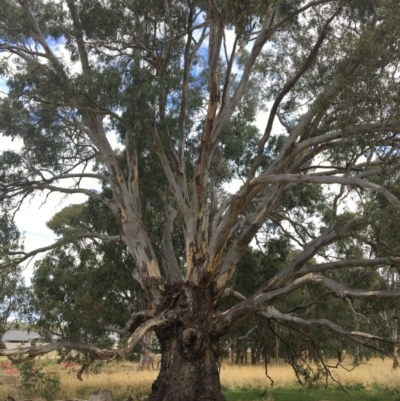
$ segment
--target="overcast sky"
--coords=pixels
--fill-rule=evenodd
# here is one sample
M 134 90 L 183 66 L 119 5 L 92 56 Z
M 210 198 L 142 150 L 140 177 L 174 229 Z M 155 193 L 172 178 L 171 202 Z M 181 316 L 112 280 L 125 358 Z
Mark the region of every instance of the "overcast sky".
M 19 230 L 24 234 L 25 238 L 24 244 L 26 252 L 49 245 L 57 239 L 52 230 L 47 228 L 46 222 L 50 220 L 53 215 L 61 210 L 68 205 L 76 203 L 84 203 L 88 198 L 82 194 L 67 195 L 58 193 L 36 192 L 34 196 L 25 200 L 15 217 L 15 221 Z M 1 151 L 20 149 L 22 142 L 17 140 L 13 141 L 6 137 L 0 135 Z M 33 261 L 44 255 L 42 253 L 31 261 L 26 262 L 22 265 L 26 267 L 23 273 L 28 284 L 32 275 Z M 100 189 L 100 185 L 94 179 L 81 182 L 87 189 Z M 114 136 L 110 134 L 109 138 L 114 148 L 118 146 Z M 65 186 L 72 185 L 72 181 L 69 183 L 65 182 Z

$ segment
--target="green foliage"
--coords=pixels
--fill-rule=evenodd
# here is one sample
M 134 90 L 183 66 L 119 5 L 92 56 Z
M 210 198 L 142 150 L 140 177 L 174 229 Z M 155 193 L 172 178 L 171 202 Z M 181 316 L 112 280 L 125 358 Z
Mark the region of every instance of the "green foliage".
M 140 308 L 140 289 L 131 279 L 132 260 L 123 245 L 112 243 L 101 243 L 89 246 L 83 241 L 78 240 L 53 251 L 37 263 L 32 283 L 32 299 L 26 313 L 32 323 L 46 335 L 56 330 L 63 336 L 86 342 L 97 342 L 105 346 L 113 345 L 105 328 L 109 326 L 123 326 L 133 312 Z M 98 204 L 82 204 L 67 207 L 53 217 L 47 225 L 57 233 L 62 234 L 67 238 L 73 238 L 77 233 L 94 229 L 100 232 L 111 224 L 110 229 L 118 232 L 114 222 L 107 213 L 99 215 Z
M 131 280 L 132 259 L 122 244 L 100 242 L 89 245 L 86 240 L 78 240 L 74 239 L 77 234 L 94 230 L 98 232 L 108 231 L 111 235 L 119 233 L 111 214 L 96 201 L 67 207 L 57 214 L 48 222 L 48 226 L 58 235 L 63 235 L 69 242 L 45 256 L 42 260 L 36 263 L 29 300 L 25 306 L 23 316 L 46 338 L 50 340 L 56 331 L 60 336 L 70 338 L 76 341 L 96 343 L 109 348 L 114 342 L 105 329 L 111 326 L 122 327 L 133 313 L 143 307 L 141 303 L 141 292 L 139 286 Z M 81 356 L 72 355 L 64 350 L 59 354 L 62 358 L 83 360 Z
M 52 401 L 59 394 L 61 385 L 60 379 L 58 375 L 43 372 L 41 368 L 36 368 L 32 362 L 24 362 L 19 365 L 20 379 L 21 377 L 20 385 L 24 392 L 30 396 L 38 396 L 43 398 L 47 401 Z
M 5 213 L 0 216 L 0 257 L 2 258 L 6 256 L 10 251 L 14 251 L 19 248 L 21 236 L 15 224 L 10 217 L 10 216 Z
M 21 245 L 21 235 L 10 216 L 5 213 L 0 216 L 0 261 L 2 261 L 2 266 L 0 266 L 0 345 L 2 336 L 9 328 L 12 315 L 16 318 L 18 313 L 21 309 L 26 299 L 26 288 L 23 279 L 21 275 L 22 269 L 14 263 L 13 256 L 9 256 L 9 252 L 14 252 L 20 249 Z
M 322 365 L 318 364 L 316 366 L 312 366 L 309 364 L 304 364 L 298 361 L 299 360 L 295 360 L 291 362 L 294 371 L 298 380 L 302 385 L 304 384 L 308 387 L 313 388 L 317 387 L 321 387 L 321 383 L 327 376 L 326 369 Z
M 228 20 L 235 29 L 236 35 L 241 39 L 248 39 L 249 34 L 254 28 L 258 20 L 262 21 L 269 16 L 271 0 L 252 0 L 245 2 L 238 0 L 229 0 L 226 5 L 228 12 Z

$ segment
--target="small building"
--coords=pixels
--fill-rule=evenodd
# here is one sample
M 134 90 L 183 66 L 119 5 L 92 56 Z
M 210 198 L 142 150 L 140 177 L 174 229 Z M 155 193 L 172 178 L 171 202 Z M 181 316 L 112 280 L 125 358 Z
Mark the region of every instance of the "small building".
M 3 334 L 2 339 L 7 349 L 15 349 L 21 347 L 29 347 L 33 341 L 41 342 L 40 340 L 40 336 L 38 333 L 31 331 L 30 332 L 22 330 L 9 330 Z

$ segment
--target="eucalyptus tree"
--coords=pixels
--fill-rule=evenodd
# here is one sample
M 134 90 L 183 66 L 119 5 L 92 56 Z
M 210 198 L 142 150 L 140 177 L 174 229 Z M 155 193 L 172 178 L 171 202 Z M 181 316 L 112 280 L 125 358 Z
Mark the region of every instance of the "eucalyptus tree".
M 364 205 L 365 212 L 373 222 L 366 233 L 366 242 L 369 243 L 375 255 L 383 257 L 388 256 L 394 259 L 399 258 L 399 237 L 396 229 L 400 216 L 398 210 L 394 208 L 380 194 L 370 194 Z M 399 302 L 396 298 L 390 302 L 385 302 L 377 307 L 375 318 L 377 330 L 386 330 L 387 335 L 398 341 Z M 399 268 L 398 264 L 394 263 L 384 267 L 380 271 L 381 278 L 388 289 L 399 289 Z M 399 195 L 399 190 L 398 181 L 395 176 L 387 175 L 379 178 L 376 182 L 381 185 L 385 185 L 391 192 L 397 196 Z M 394 345 L 391 351 L 393 362 L 393 368 L 396 369 L 399 365 L 398 346 Z M 389 322 L 389 324 L 381 326 L 380 321 Z
M 393 341 L 324 319 L 300 317 L 294 312 L 278 310 L 276 302 L 312 284 L 343 300 L 343 307 L 352 308 L 352 298 L 374 299 L 400 296 L 399 291 L 348 287 L 334 273 L 341 269 L 369 270 L 397 263 L 397 256 L 375 254 L 369 240 L 363 242 L 362 252 L 343 259 L 335 257 L 335 243 L 359 236 L 373 223 L 361 206 L 364 195 L 375 191 L 397 209 L 400 201 L 378 177 L 389 173 L 395 177 L 400 166 L 398 158 L 400 6 L 397 0 L 336 0 L 204 1 L 78 0 L 3 0 L 0 10 L 0 46 L 3 74 L 7 80 L 8 92 L 1 100 L 0 133 L 24 141 L 21 150 L 0 154 L 2 208 L 18 210 L 19 204 L 37 192 L 87 195 L 111 210 L 119 228 L 119 236 L 104 232 L 79 232 L 73 237 L 103 241 L 123 241 L 134 260 L 132 275 L 142 288 L 145 308 L 131 317 L 123 330 L 132 334 L 121 349 L 106 349 L 65 339 L 41 348 L 1 351 L 0 355 L 26 354 L 28 359 L 63 346 L 90 354 L 90 360 L 126 357 L 149 330 L 154 330 L 161 346 L 162 357 L 160 374 L 152 386 L 150 400 L 223 400 L 218 373 L 218 359 L 222 352 L 219 339 L 255 315 L 285 323 L 304 325 L 321 325 L 356 342 Z M 247 246 L 278 231 L 300 246 L 302 250 L 257 288 L 253 294 L 245 296 L 229 286 Z M 153 242 L 151 211 L 159 201 L 163 201 L 162 242 Z M 73 239 L 64 235 L 52 245 L 33 252 L 13 253 L 19 262 Z M 159 177 L 160 186 L 142 195 L 144 173 Z M 352 213 L 346 211 L 343 203 L 353 195 L 361 198 Z M 241 179 L 241 187 L 232 195 L 223 190 L 234 179 Z M 107 135 L 115 131 L 121 148 L 114 151 Z M 237 302 L 225 311 L 219 301 L 228 295 Z M 94 190 L 96 181 L 102 182 L 103 190 Z
M 90 200 L 83 204 L 76 204 L 66 207 L 51 218 L 46 225 L 57 235 L 71 238 L 68 242 L 61 243 L 58 247 L 48 252 L 46 256 L 36 262 L 31 284 L 30 296 L 23 312 L 24 321 L 28 323 L 40 333 L 42 338 L 50 340 L 55 336 L 87 343 L 95 343 L 108 347 L 116 342 L 111 336 L 109 332 L 118 331 L 117 327 L 123 326 L 130 316 L 144 308 L 141 288 L 135 281 L 130 279 L 133 262 L 131 255 L 122 242 L 94 241 L 79 236 L 81 232 L 100 231 L 118 235 L 118 228 L 112 214 L 103 204 Z M 152 365 L 152 354 L 148 348 L 152 346 L 153 332 L 141 341 L 141 355 L 138 370 Z M 119 341 L 124 341 L 124 331 L 119 334 Z M 72 356 L 64 349 L 61 356 Z M 153 238 L 156 240 L 156 231 Z M 75 352 L 74 357 L 79 357 Z
M 25 320 L 35 327 L 43 337 L 49 340 L 55 336 L 87 343 L 100 343 L 104 346 L 111 346 L 114 342 L 105 328 L 123 326 L 133 313 L 142 309 L 140 287 L 131 278 L 132 257 L 122 243 L 92 241 L 81 238 L 63 244 L 51 251 L 42 259 L 37 261 L 31 283 L 31 296 L 25 311 Z M 70 205 L 58 213 L 46 224 L 56 233 L 73 238 L 74 234 L 82 230 L 87 231 L 94 227 L 106 229 L 110 233 L 119 231 L 117 227 L 106 227 L 114 223 L 100 206 L 101 213 L 90 201 L 89 204 Z
M 0 348 L 4 349 L 5 345 L 2 340 L 2 336 L 10 327 L 13 320 L 13 316 L 17 317 L 21 304 L 26 296 L 25 287 L 21 274 L 20 268 L 13 266 L 4 266 L 0 271 Z M 0 257 L 7 263 L 11 262 L 12 258 L 8 253 L 19 249 L 21 240 L 19 231 L 13 223 L 11 217 L 4 213 L 0 218 Z

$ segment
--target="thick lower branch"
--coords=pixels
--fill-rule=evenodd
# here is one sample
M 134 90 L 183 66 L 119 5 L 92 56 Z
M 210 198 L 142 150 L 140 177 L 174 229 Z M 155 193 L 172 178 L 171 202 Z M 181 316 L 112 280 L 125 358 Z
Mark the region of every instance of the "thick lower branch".
M 237 299 L 242 301 L 238 303 L 228 310 L 222 313 L 217 319 L 215 326 L 215 330 L 219 336 L 225 335 L 232 330 L 249 317 L 255 314 L 265 307 L 265 305 L 290 294 L 300 288 L 314 281 L 313 275 L 309 274 L 298 279 L 282 288 L 264 293 L 258 292 L 247 298 L 246 298 L 241 294 L 227 289 L 224 295 L 232 295 Z
M 377 336 L 375 335 L 358 331 L 348 330 L 343 328 L 337 324 L 329 320 L 323 319 L 309 319 L 307 320 L 294 315 L 282 313 L 276 309 L 272 306 L 268 306 L 257 314 L 268 319 L 272 319 L 281 322 L 292 323 L 311 326 L 312 325 L 317 325 L 324 326 L 350 339 L 355 342 L 362 344 L 366 342 L 360 339 L 364 339 L 369 341 L 374 340 L 394 345 L 400 345 L 400 343 L 391 339 Z
M 138 344 L 149 330 L 170 325 L 177 320 L 178 317 L 176 313 L 172 311 L 168 311 L 141 324 L 132 334 L 123 347 L 115 349 L 102 349 L 93 344 L 83 343 L 78 343 L 65 339 L 60 340 L 40 347 L 28 347 L 16 349 L 0 349 L 0 356 L 6 356 L 14 362 L 21 362 L 24 360 L 31 360 L 37 357 L 59 349 L 66 348 L 81 352 L 87 352 L 91 354 L 92 359 L 110 360 L 127 356 L 132 352 L 136 344 Z M 22 356 L 26 355 L 25 359 L 15 359 L 11 357 Z
M 151 318 L 150 312 L 145 310 L 146 311 L 141 311 L 132 315 L 125 325 L 124 328 L 120 329 L 112 327 L 106 327 L 107 332 L 108 331 L 117 333 L 121 335 L 124 335 L 128 333 L 133 333 L 143 322 Z
M 233 329 L 250 316 L 265 310 L 271 303 L 288 295 L 310 283 L 321 283 L 330 289 L 330 292 L 341 298 L 352 297 L 378 299 L 400 297 L 400 291 L 392 290 L 365 290 L 348 288 L 335 280 L 319 275 L 310 273 L 295 280 L 291 283 L 281 288 L 272 291 L 262 292 L 262 289 L 246 299 L 240 293 L 227 289 L 223 295 L 230 295 L 241 301 L 228 310 L 222 313 L 217 319 L 215 326 L 215 331 L 220 335 L 224 335 Z

